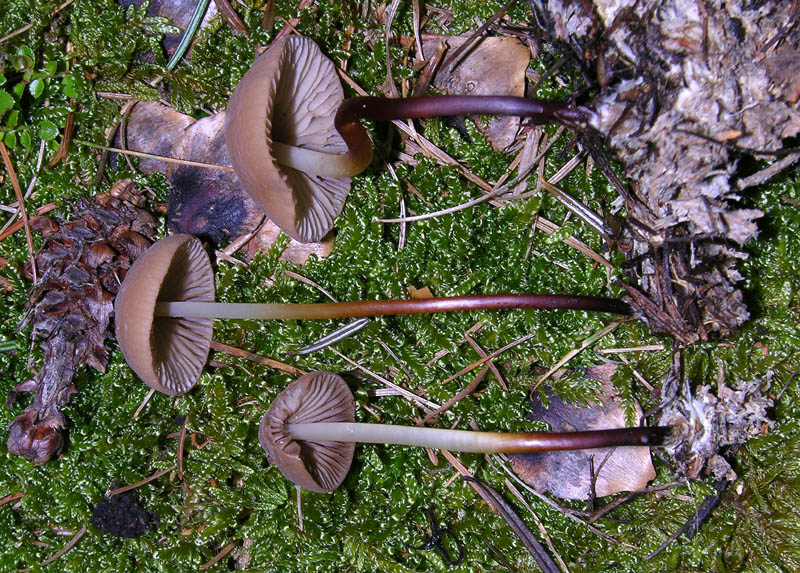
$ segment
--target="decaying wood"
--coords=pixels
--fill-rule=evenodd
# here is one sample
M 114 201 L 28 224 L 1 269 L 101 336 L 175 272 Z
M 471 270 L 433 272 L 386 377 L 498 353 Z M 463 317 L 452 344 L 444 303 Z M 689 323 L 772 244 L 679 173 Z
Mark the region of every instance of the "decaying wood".
M 595 0 L 588 2 L 553 0 L 545 3 L 531 0 L 539 21 L 548 24 L 551 36 L 561 42 L 583 70 L 585 78 L 600 87 L 600 96 L 593 101 L 593 127 L 603 134 L 631 180 L 631 189 L 624 195 L 627 224 L 619 239 L 626 248 L 632 285 L 628 290 L 633 302 L 654 331 L 669 332 L 683 345 L 732 332 L 749 317 L 738 282 L 737 262 L 746 257 L 741 245 L 757 236 L 758 210 L 739 208 L 735 178 L 738 158 L 756 151 L 762 154 L 781 150 L 789 139 L 800 133 L 799 87 L 800 37 L 798 2 L 723 0 Z

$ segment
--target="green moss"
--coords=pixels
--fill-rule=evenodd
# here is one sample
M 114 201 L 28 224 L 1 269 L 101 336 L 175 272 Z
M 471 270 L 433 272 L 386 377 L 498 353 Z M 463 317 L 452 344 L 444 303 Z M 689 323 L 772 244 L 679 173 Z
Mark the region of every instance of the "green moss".
M 33 565 L 53 555 L 69 539 L 58 530 L 76 532 L 88 523 L 94 504 L 113 483 L 133 483 L 176 464 L 178 418 L 188 420 L 183 486 L 174 470 L 137 490 L 144 507 L 159 514 L 159 529 L 135 540 L 117 539 L 91 528 L 77 546 L 51 567 L 66 571 L 194 571 L 234 539 L 250 556 L 250 568 L 261 571 L 405 571 L 496 570 L 500 567 L 481 537 L 489 539 L 516 568 L 530 571 L 536 564 L 510 530 L 469 487 L 462 487 L 440 455 L 438 469 L 419 448 L 360 446 L 344 486 L 331 495 L 302 493 L 303 531 L 299 529 L 294 489 L 267 460 L 256 439 L 262 412 L 291 378 L 286 374 L 224 356 L 214 358 L 228 366 L 209 368 L 194 391 L 179 400 L 156 395 L 135 422 L 132 414 L 147 393 L 111 341 L 111 359 L 106 374 L 83 370 L 75 381 L 79 390 L 63 413 L 72 421 L 64 458 L 36 468 L 0 448 L 0 496 L 24 490 L 19 506 L 0 506 L 0 572 Z M 512 292 L 563 292 L 614 295 L 613 281 L 623 279 L 618 253 L 609 272 L 559 240 L 570 233 L 601 253 L 603 240 L 578 223 L 553 198 L 539 196 L 498 207 L 486 205 L 407 225 L 405 247 L 398 249 L 400 226 L 375 222 L 374 218 L 398 216 L 402 199 L 411 213 L 451 208 L 481 193 L 452 169 L 420 157 L 417 166 L 399 165 L 396 178 L 376 167 L 357 178 L 340 219 L 334 253 L 298 268 L 277 259 L 288 238 L 244 267 L 220 262 L 217 276 L 218 298 L 229 301 L 322 301 L 320 292 L 281 273 L 289 268 L 317 282 L 339 299 L 407 297 L 407 286 L 428 287 L 437 295 Z M 192 53 L 154 89 L 149 82 L 163 74 L 162 34 L 175 31 L 163 19 L 147 17 L 141 8 L 122 9 L 110 0 L 81 0 L 50 17 L 59 2 L 37 3 L 13 0 L 0 5 L 0 36 L 30 22 L 31 30 L 5 42 L 1 88 L 13 96 L 0 127 L 18 139 L 11 153 L 23 186 L 34 175 L 39 135 L 24 143 L 23 133 L 37 134 L 43 120 L 62 130 L 68 113 L 74 113 L 78 137 L 100 143 L 119 117 L 120 102 L 96 96 L 98 91 L 119 91 L 151 100 L 170 92 L 175 109 L 198 115 L 222 107 L 257 49 L 278 31 L 260 29 L 263 2 L 233 3 L 248 27 L 248 35 L 234 34 L 220 17 L 199 34 Z M 622 544 L 610 544 L 533 497 L 525 497 L 552 536 L 555 547 L 573 571 L 754 570 L 796 569 L 800 553 L 795 507 L 800 499 L 799 437 L 800 395 L 795 381 L 777 402 L 775 430 L 737 451 L 734 461 L 741 478 L 731 486 L 720 506 L 693 540 L 680 539 L 648 563 L 644 559 L 693 514 L 712 487 L 702 481 L 673 491 L 674 496 L 643 496 L 613 512 L 614 520 L 596 524 Z M 468 382 L 470 374 L 442 387 L 441 381 L 479 357 L 463 340 L 465 331 L 481 320 L 475 340 L 489 352 L 532 332 L 534 338 L 498 357 L 510 391 L 502 392 L 491 376 L 438 422 L 467 429 L 472 418 L 484 429 L 517 431 L 533 427 L 525 419 L 527 392 L 540 373 L 608 323 L 606 317 L 574 312 L 503 311 L 374 319 L 365 329 L 336 345 L 339 352 L 384 375 L 408 370 L 412 388 L 422 387 L 432 401 L 444 402 Z M 765 212 L 759 240 L 747 245 L 752 257 L 740 265 L 753 320 L 727 344 L 702 344 L 685 352 L 688 376 L 695 383 L 715 383 L 722 365 L 726 382 L 771 376 L 775 395 L 800 367 L 798 236 L 800 185 L 793 177 L 747 194 L 744 203 Z M 216 337 L 236 346 L 288 361 L 305 370 L 326 369 L 349 374 L 356 387 L 359 419 L 409 424 L 420 414 L 400 397 L 371 398 L 375 384 L 330 350 L 292 357 L 287 354 L 333 330 L 341 321 L 229 322 L 216 324 Z M 299 17 L 297 30 L 314 38 L 331 58 L 348 60 L 348 74 L 369 93 L 379 93 L 386 76 L 383 31 L 371 13 L 363 23 L 356 5 L 317 1 L 297 15 L 295 1 L 276 1 L 278 17 Z M 0 322 L 0 394 L 4 395 L 41 364 L 41 353 L 18 328 L 30 285 L 21 272 L 29 256 L 22 232 L 0 242 L 1 273 L 15 288 L 2 294 L 5 311 Z M 646 410 L 658 401 L 631 378 L 634 369 L 657 388 L 670 368 L 672 347 L 638 323 L 626 323 L 597 343 L 596 349 L 664 343 L 664 351 L 635 353 L 612 381 L 629 407 L 636 398 Z M 93 151 L 73 146 L 66 162 L 40 172 L 36 192 L 26 201 L 29 211 L 53 201 L 65 212 L 72 198 L 94 193 L 129 173 L 107 169 L 99 188 L 92 186 L 98 165 Z M 469 121 L 469 140 L 439 120 L 424 125 L 424 135 L 489 181 L 507 172 L 512 157 L 494 152 Z M 427 507 L 465 544 L 466 558 L 460 568 L 449 567 L 436 552 L 419 550 L 427 531 Z M 578 169 L 560 185 L 598 213 L 609 213 L 614 193 L 601 174 Z M 450 33 L 468 32 L 501 6 L 502 2 L 454 2 Z M 598 388 L 578 374 L 553 382 L 554 391 L 573 402 L 596 400 Z M 470 470 L 502 491 L 504 476 L 478 455 L 458 456 Z M 569 156 L 566 137 L 555 144 L 546 168 L 551 175 Z M 565 226 L 557 236 L 532 231 L 531 222 L 538 214 Z M 134 177 L 163 201 L 167 188 L 162 176 Z M 396 15 L 394 31 L 412 34 L 410 8 L 404 4 Z M 569 362 L 576 369 L 601 363 L 600 356 L 588 349 Z M 391 47 L 394 77 L 409 77 L 400 47 Z M 543 97 L 563 97 L 566 89 L 551 78 L 540 89 Z M 15 201 L 8 177 L 0 183 L 0 203 Z M 33 55 L 16 69 L 8 58 L 24 47 Z M 526 22 L 527 4 L 517 3 L 510 11 L 512 21 Z M 0 409 L 0 428 L 25 408 Z M 670 468 L 657 461 L 659 483 L 671 481 Z M 373 125 L 375 140 L 386 142 L 387 126 Z M 56 151 L 60 135 L 46 142 L 45 159 Z M 393 350 L 401 364 L 382 348 L 378 338 Z M 542 74 L 551 61 L 532 62 Z M 60 40 L 48 48 L 45 34 Z M 426 200 L 409 192 L 409 182 Z M 151 64 L 139 58 L 152 51 Z M 225 558 L 214 569 L 228 569 Z M 450 353 L 433 361 L 442 348 Z

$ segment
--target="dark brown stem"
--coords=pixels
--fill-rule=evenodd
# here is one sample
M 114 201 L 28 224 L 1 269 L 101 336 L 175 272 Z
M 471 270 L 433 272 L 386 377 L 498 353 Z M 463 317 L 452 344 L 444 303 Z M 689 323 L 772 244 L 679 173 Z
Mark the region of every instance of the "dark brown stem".
M 426 96 L 401 99 L 365 96 L 345 100 L 339 107 L 335 120 L 335 126 L 347 144 L 349 160 L 363 169 L 371 161 L 372 151 L 372 144 L 366 131 L 361 124 L 361 120 L 389 121 L 399 119 L 413 119 L 443 116 L 480 115 L 516 116 L 536 119 L 546 122 L 558 122 L 570 125 L 580 125 L 587 121 L 587 113 L 570 105 L 511 96 Z
M 220 303 L 195 301 L 189 302 L 159 302 L 156 306 L 156 316 L 250 319 L 294 319 L 298 320 L 374 316 L 479 310 L 510 309 L 562 309 L 604 312 L 627 315 L 631 313 L 631 307 L 622 300 L 602 297 L 541 294 L 502 294 L 498 295 L 477 295 L 408 300 L 376 300 L 323 303 L 294 304 L 290 303 Z

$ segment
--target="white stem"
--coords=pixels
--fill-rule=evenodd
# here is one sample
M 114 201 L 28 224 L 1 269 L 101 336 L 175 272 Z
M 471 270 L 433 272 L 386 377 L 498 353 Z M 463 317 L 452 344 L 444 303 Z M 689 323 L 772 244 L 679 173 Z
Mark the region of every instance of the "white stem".
M 363 167 L 355 166 L 348 154 L 334 154 L 293 146 L 275 141 L 272 141 L 272 147 L 273 155 L 279 164 L 292 168 L 310 175 L 315 175 L 323 177 L 334 177 L 339 178 L 350 177 L 361 172 Z
M 378 424 L 337 422 L 329 423 L 288 424 L 287 428 L 291 436 L 296 440 L 315 441 L 332 441 L 395 444 L 426 447 L 464 452 L 483 453 L 494 453 L 505 451 L 504 446 L 508 445 L 510 435 L 490 432 L 480 432 L 422 427 Z

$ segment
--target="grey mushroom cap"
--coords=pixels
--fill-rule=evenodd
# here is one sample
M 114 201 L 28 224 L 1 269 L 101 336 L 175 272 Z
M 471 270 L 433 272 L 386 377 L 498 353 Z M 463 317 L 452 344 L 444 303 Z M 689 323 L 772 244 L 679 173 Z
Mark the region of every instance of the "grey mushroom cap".
M 346 477 L 353 459 L 355 442 L 319 442 L 295 440 L 290 436 L 286 426 L 291 423 L 354 422 L 354 401 L 346 382 L 338 375 L 328 372 L 313 372 L 302 376 L 290 384 L 273 402 L 262 419 L 259 430 L 259 442 L 287 479 L 303 488 L 314 492 L 325 493 L 335 490 Z
M 208 256 L 199 240 L 190 235 L 176 234 L 157 242 L 138 258 L 128 271 L 115 300 L 115 325 L 117 339 L 127 362 L 140 378 L 151 388 L 169 395 L 182 395 L 191 389 L 199 378 L 206 363 L 213 331 L 213 319 L 155 317 L 156 303 L 160 301 L 213 301 L 215 296 L 213 271 Z
M 334 118 L 344 94 L 333 64 L 308 37 L 290 36 L 276 42 L 258 58 L 237 85 L 226 109 L 226 141 L 233 166 L 242 185 L 260 208 L 286 233 L 300 242 L 318 242 L 332 229 L 334 219 L 341 212 L 351 184 L 350 178 L 317 176 L 277 163 L 274 152 L 274 142 L 337 155 L 347 151 L 347 146 L 334 127 Z

